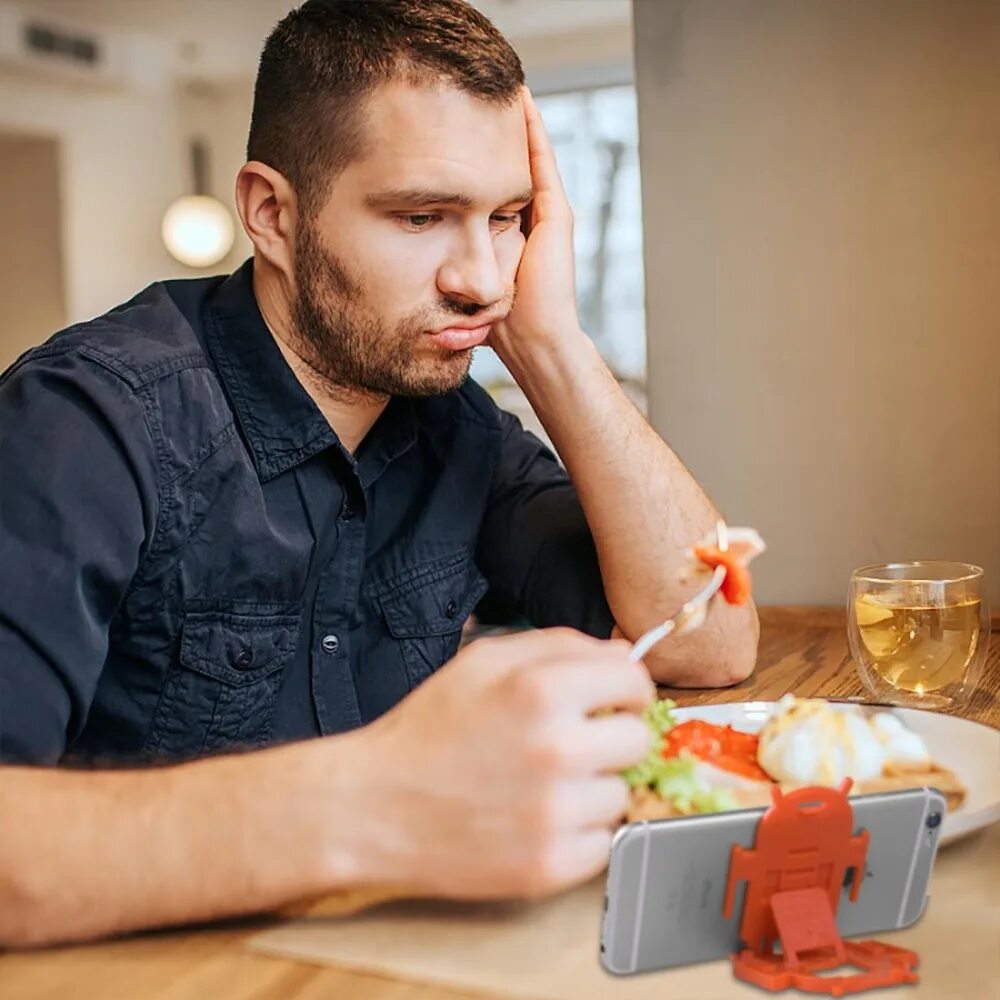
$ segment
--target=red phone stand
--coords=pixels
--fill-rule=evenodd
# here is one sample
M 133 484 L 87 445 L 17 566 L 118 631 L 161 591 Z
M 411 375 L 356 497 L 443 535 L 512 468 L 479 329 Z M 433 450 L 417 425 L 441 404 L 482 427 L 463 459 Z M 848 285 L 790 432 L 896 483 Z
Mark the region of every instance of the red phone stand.
M 856 900 L 864 870 L 869 837 L 867 830 L 852 836 L 853 814 L 848 798 L 851 780 L 846 778 L 839 789 L 808 787 L 785 794 L 775 785 L 772 805 L 760 820 L 752 850 L 733 846 L 724 903 L 724 917 L 731 917 L 736 887 L 741 880 L 748 882 L 739 931 L 745 948 L 731 957 L 735 977 L 774 992 L 793 987 L 802 991 L 840 996 L 880 987 L 917 982 L 918 955 L 911 951 L 873 941 L 843 941 L 836 927 L 836 912 L 846 870 L 853 866 L 854 872 L 849 899 Z M 840 976 L 819 975 L 844 965 L 855 966 L 859 972 Z M 774 954 L 774 941 L 781 941 L 781 954 Z

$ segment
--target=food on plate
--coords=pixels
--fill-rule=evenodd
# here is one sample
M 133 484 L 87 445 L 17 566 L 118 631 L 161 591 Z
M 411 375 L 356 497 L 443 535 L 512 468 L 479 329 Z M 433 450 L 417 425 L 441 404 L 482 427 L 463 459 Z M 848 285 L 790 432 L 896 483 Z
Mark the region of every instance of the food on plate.
M 919 736 L 905 729 L 896 717 L 881 713 L 869 719 L 855 712 L 837 710 L 819 699 L 801 700 L 786 695 L 779 704 L 779 710 L 763 727 L 759 736 L 759 760 L 773 780 L 783 783 L 837 785 L 848 775 L 857 782 L 880 776 L 887 761 L 925 768 L 931 762 L 927 750 Z
M 890 713 L 877 713 L 870 717 L 852 707 L 836 708 L 819 699 L 799 699 L 786 694 L 759 733 L 749 733 L 699 719 L 678 722 L 673 713 L 675 703 L 665 698 L 649 706 L 644 716 L 653 736 L 648 758 L 623 773 L 632 790 L 627 820 L 651 819 L 770 805 L 773 784 L 785 790 L 808 785 L 837 786 L 845 776 L 854 779 L 851 795 L 926 786 L 935 787 L 944 794 L 952 811 L 964 801 L 966 791 L 956 775 L 933 761 L 921 738 Z

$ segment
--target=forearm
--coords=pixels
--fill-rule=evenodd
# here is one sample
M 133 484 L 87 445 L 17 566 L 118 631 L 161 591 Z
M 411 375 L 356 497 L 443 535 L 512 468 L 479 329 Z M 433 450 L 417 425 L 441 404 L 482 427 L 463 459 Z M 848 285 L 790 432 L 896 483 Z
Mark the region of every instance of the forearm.
M 358 817 L 361 790 L 350 776 L 351 735 L 259 752 L 142 771 L 93 772 L 0 767 L 0 945 L 21 946 L 90 938 L 137 929 L 264 911 L 296 899 L 363 880 L 361 821 L 344 822 L 344 816 Z
M 509 345 L 505 358 L 554 443 L 574 483 L 596 545 L 606 595 L 620 631 L 631 640 L 676 611 L 691 592 L 675 579 L 684 559 L 684 550 L 713 526 L 719 513 L 689 472 L 628 399 L 588 338 L 580 334 L 570 338 L 571 349 L 532 352 L 530 356 L 518 357 L 517 345 Z M 715 607 L 702 629 L 662 644 L 646 658 L 654 678 L 663 683 L 712 686 L 733 683 L 749 674 L 755 661 L 758 629 L 754 608 Z

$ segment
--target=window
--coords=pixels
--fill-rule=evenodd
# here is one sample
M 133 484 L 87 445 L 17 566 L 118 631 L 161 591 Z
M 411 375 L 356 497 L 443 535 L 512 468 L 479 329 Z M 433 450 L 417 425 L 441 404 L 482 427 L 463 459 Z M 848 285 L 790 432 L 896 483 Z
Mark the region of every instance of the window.
M 581 322 L 618 378 L 639 388 L 645 381 L 645 330 L 641 208 L 635 91 L 632 86 L 617 86 L 536 97 L 554 147 L 562 177 L 575 214 L 575 233 L 577 296 Z M 493 352 L 480 350 L 473 364 L 473 377 L 505 399 L 501 405 L 509 404 L 509 392 L 503 386 L 512 380 Z

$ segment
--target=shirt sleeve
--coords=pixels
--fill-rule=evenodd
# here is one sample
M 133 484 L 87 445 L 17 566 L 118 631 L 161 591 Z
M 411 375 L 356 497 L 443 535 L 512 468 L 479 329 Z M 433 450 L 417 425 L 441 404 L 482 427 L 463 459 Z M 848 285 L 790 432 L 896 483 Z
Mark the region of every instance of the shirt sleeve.
M 597 637 L 608 638 L 614 622 L 604 592 L 595 546 L 574 486 L 553 453 L 513 415 L 501 410 L 501 445 L 477 550 L 477 562 L 492 588 L 479 609 L 484 620 L 501 620 L 521 616 L 537 627 L 567 625 Z
M 107 655 L 110 623 L 135 573 L 156 516 L 155 452 L 141 404 L 130 387 L 102 365 L 74 353 L 30 357 L 7 372 L 0 383 L 0 763 L 54 764 L 83 727 Z

